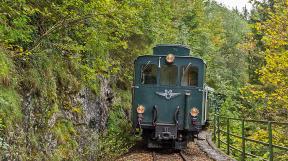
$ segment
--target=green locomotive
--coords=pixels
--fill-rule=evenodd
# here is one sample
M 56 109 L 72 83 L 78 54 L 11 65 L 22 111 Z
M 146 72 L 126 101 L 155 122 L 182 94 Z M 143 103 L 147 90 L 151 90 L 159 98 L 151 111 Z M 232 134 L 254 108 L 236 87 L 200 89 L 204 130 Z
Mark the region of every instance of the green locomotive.
M 206 64 L 202 59 L 193 57 L 190 56 L 190 49 L 181 45 L 158 45 L 153 48 L 153 55 L 140 56 L 134 61 L 135 68 L 132 104 L 132 111 L 131 118 L 133 123 L 133 127 L 141 129 L 143 138 L 147 144 L 148 148 L 161 148 L 168 147 L 176 149 L 182 149 L 186 147 L 188 139 L 193 139 L 207 122 L 208 112 L 208 102 L 207 104 L 209 87 L 205 85 L 205 76 Z

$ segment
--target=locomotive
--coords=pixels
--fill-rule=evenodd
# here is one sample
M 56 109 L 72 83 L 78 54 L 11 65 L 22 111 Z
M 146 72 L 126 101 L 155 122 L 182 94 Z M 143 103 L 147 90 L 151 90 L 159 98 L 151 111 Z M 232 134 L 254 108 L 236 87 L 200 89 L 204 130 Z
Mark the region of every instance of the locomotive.
M 187 147 L 187 143 L 189 140 L 193 140 L 207 123 L 208 117 L 208 93 L 212 90 L 205 83 L 205 76 L 206 64 L 202 59 L 190 56 L 190 49 L 186 46 L 174 44 L 162 44 L 153 48 L 153 55 L 140 56 L 135 60 L 134 65 L 135 71 L 134 76 L 132 100 L 131 119 L 133 124 L 133 128 L 140 130 L 143 139 L 149 148 L 169 148 L 181 150 Z

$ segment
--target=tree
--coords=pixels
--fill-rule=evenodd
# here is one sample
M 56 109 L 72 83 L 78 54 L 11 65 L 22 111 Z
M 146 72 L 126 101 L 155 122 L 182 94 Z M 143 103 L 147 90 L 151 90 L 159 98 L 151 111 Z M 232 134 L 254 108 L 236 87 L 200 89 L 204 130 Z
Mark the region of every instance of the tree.
M 288 33 L 287 26 L 287 5 L 288 1 L 285 2 L 281 1 L 274 1 L 273 9 L 267 10 L 268 18 L 255 24 L 256 31 L 263 33 L 263 36 L 261 40 L 265 49 L 264 53 L 265 55 L 265 65 L 258 71 L 260 84 L 258 85 L 252 85 L 245 88 L 243 92 L 248 100 L 255 104 L 257 102 L 257 107 L 262 116 L 268 119 L 278 120 L 280 121 L 287 120 L 288 101 L 287 88 L 288 87 L 287 80 L 288 76 L 287 74 L 288 66 L 287 62 L 288 58 L 287 51 L 288 41 L 287 37 Z

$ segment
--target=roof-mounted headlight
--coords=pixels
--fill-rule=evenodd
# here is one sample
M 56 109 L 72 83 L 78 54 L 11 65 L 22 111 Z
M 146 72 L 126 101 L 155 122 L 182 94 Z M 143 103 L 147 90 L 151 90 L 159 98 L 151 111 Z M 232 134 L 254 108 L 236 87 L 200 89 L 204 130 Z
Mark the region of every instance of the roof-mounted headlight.
M 175 56 L 172 54 L 168 54 L 166 57 L 166 61 L 168 64 L 172 64 L 174 62 Z
M 143 105 L 139 105 L 137 108 L 137 113 L 139 114 L 143 114 L 145 111 L 145 107 Z

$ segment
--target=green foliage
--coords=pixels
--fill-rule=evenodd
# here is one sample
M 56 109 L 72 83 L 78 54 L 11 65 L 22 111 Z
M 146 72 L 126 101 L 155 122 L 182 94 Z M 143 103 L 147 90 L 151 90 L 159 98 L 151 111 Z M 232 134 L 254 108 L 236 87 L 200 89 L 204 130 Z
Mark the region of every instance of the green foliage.
M 16 80 L 15 75 L 13 77 L 12 75 L 14 68 L 12 61 L 5 52 L 1 48 L 0 53 L 0 67 L 1 65 L 0 72 L 0 155 L 5 157 L 8 153 L 10 146 L 11 146 L 7 140 L 6 136 L 8 131 L 10 131 L 16 128 L 16 124 L 21 123 L 21 118 L 23 117 L 22 112 L 20 106 L 20 101 L 21 97 L 20 96 L 15 89 Z
M 8 152 L 7 151 L 9 147 L 9 146 L 4 139 L 4 136 L 3 131 L 5 127 L 5 125 L 3 123 L 2 119 L 0 119 L 0 155 L 2 156 L 6 155 L 4 154 Z
M 19 95 L 18 94 L 15 90 L 3 87 L 0 86 L 0 117 L 1 119 L 5 118 L 5 125 L 6 127 L 10 127 L 12 128 L 13 123 L 14 123 L 21 118 L 20 101 Z
M 70 160 L 76 160 L 77 154 L 77 147 L 79 146 L 75 139 L 76 132 L 73 125 L 70 121 L 65 120 L 61 120 L 54 126 L 52 130 L 57 140 L 58 145 L 56 149 L 54 151 L 52 156 L 51 157 L 52 160 L 61 160 L 65 159 Z
M 273 120 L 283 122 L 287 122 L 287 108 L 287 85 L 286 81 L 287 77 L 287 51 L 287 38 L 283 37 L 283 35 L 287 35 L 287 30 L 283 28 L 287 25 L 287 1 L 256 1 L 252 1 L 255 7 L 251 14 L 249 21 L 251 28 L 251 32 L 246 36 L 246 40 L 239 45 L 247 52 L 247 54 L 249 79 L 246 80 L 251 84 L 246 83 L 244 88 L 242 87 L 240 93 L 234 93 L 234 95 L 228 95 L 228 96 L 222 106 L 220 113 L 223 115 L 237 118 L 237 114 L 233 113 L 234 110 L 239 112 L 238 118 L 262 120 Z M 259 123 L 245 123 L 245 136 L 251 139 L 258 140 L 268 143 L 268 132 L 267 125 Z M 287 125 L 275 125 L 274 123 L 272 132 L 273 138 L 273 144 L 279 145 L 287 147 L 288 145 L 286 141 L 287 131 Z M 248 141 L 246 143 L 246 152 L 268 159 L 269 155 L 269 151 L 268 147 Z M 287 152 L 274 147 L 274 160 L 287 160 Z M 234 121 L 229 123 L 233 134 L 239 134 L 241 124 Z M 233 137 L 229 139 L 233 145 L 241 149 L 242 140 Z M 241 154 L 233 151 L 231 155 L 240 156 Z M 226 123 L 225 120 L 221 122 L 225 130 Z M 222 139 L 227 140 L 226 135 L 221 135 Z M 226 146 L 224 144 L 221 149 L 226 150 Z M 247 158 L 247 160 L 258 160 L 260 159 L 255 159 Z
M 99 139 L 98 149 L 98 153 L 97 158 L 100 160 L 108 160 L 119 156 L 127 152 L 134 145 L 136 141 L 140 139 L 140 137 L 138 136 L 133 136 L 132 133 L 132 128 L 131 123 L 127 117 L 127 112 L 130 110 L 126 107 L 129 107 L 129 101 L 131 94 L 124 91 L 119 91 L 119 95 L 116 99 L 115 103 L 109 114 L 110 114 L 108 120 L 108 128 L 106 134 L 102 135 Z
M 256 22 L 255 22 L 253 26 L 257 34 L 261 34 L 261 39 L 256 41 L 257 43 L 261 41 L 262 45 L 261 47 L 255 45 L 255 49 L 257 47 L 261 52 L 265 61 L 265 65 L 260 68 L 256 71 L 259 76 L 258 82 L 249 85 L 242 89 L 242 94 L 244 99 L 243 104 L 248 108 L 254 106 L 257 108 L 257 112 L 259 117 L 264 117 L 268 119 L 274 120 L 278 120 L 283 121 L 283 119 L 287 120 L 287 114 L 280 112 L 287 110 L 287 80 L 287 72 L 284 70 L 287 70 L 287 38 L 283 37 L 283 35 L 287 35 L 287 31 L 285 28 L 283 31 L 283 27 L 287 25 L 287 1 L 275 1 L 272 6 L 269 2 L 258 3 L 253 2 L 257 4 L 256 13 L 266 15 L 260 19 Z M 257 13 L 261 11 L 263 13 Z
M 2 81 L 0 82 L 4 83 L 3 82 L 4 77 L 7 77 L 10 71 L 11 61 L 9 61 L 6 55 L 1 51 L 0 54 L 0 67 L 1 65 L 0 72 L 0 77 Z
M 237 89 L 247 82 L 247 56 L 244 52 L 244 36 L 249 30 L 246 22 L 237 12 L 228 10 L 212 1 L 194 0 L 167 1 L 143 0 L 108 1 L 104 0 L 94 1 L 69 0 L 49 1 L 42 0 L 36 1 L 18 1 L 1 1 L 0 30 L 0 66 L 0 106 L 0 120 L 3 120 L 0 138 L 4 139 L 9 146 L 9 153 L 5 157 L 9 160 L 42 160 L 48 158 L 47 160 L 80 160 L 84 158 L 88 160 L 108 158 L 112 158 L 125 152 L 133 145 L 136 138 L 129 135 L 131 126 L 128 120 L 131 99 L 130 88 L 133 78 L 133 61 L 137 56 L 151 53 L 151 47 L 160 43 L 178 43 L 186 45 L 192 49 L 192 56 L 203 57 L 208 63 L 207 83 L 218 91 L 229 96 L 223 105 L 222 112 L 231 115 L 236 115 L 241 106 L 237 106 L 239 95 Z M 115 94 L 114 102 L 109 114 L 107 133 L 99 134 L 90 131 L 86 134 L 75 126 L 75 118 L 79 118 L 83 113 L 80 102 L 75 99 L 80 90 L 85 86 L 100 96 L 101 88 L 100 79 L 109 79 Z M 49 143 L 49 137 L 56 139 L 57 143 Z M 82 143 L 81 138 L 86 137 L 89 142 Z M 7 135 L 13 132 L 13 136 Z
M 201 53 L 206 54 L 202 56 L 207 60 L 208 67 L 207 78 L 208 84 L 219 91 L 220 93 L 228 95 L 234 95 L 237 93 L 237 89 L 243 85 L 247 81 L 248 77 L 246 70 L 248 68 L 246 59 L 247 58 L 240 46 L 245 39 L 245 35 L 249 30 L 247 22 L 239 16 L 237 12 L 233 11 L 229 11 L 228 9 L 215 4 L 215 2 L 211 2 L 206 9 L 207 19 L 206 21 L 209 22 L 207 26 L 210 31 L 209 34 L 210 39 L 208 51 L 202 51 Z M 205 42 L 200 44 L 207 46 Z

